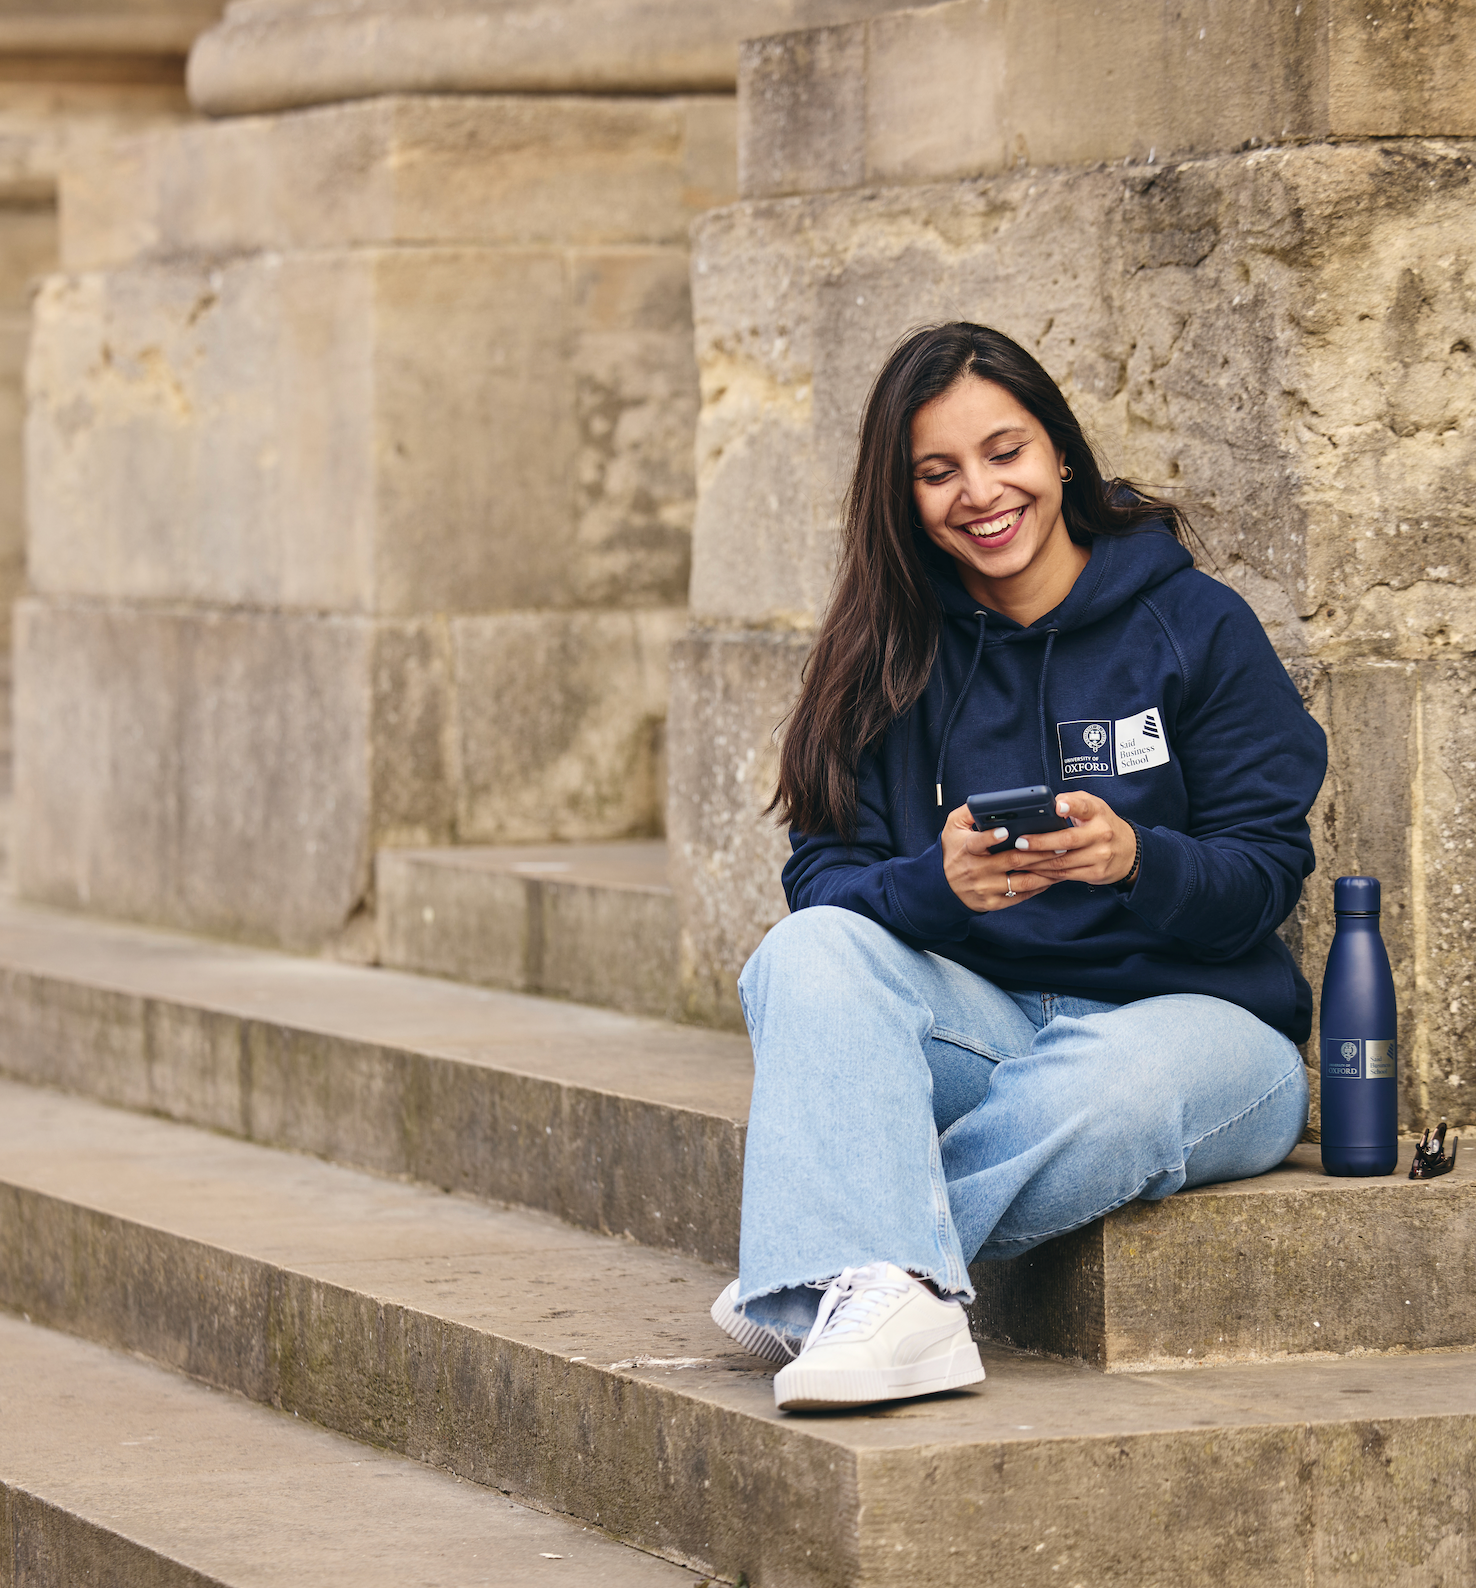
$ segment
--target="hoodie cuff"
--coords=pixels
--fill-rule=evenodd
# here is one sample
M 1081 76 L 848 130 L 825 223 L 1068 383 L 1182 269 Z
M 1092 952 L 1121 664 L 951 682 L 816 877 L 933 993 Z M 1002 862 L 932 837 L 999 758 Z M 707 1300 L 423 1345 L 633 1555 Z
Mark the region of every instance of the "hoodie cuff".
M 961 941 L 966 937 L 974 914 L 949 885 L 944 869 L 942 845 L 940 839 L 920 856 L 893 859 L 885 863 L 885 889 L 900 925 L 908 934 L 924 941 Z
M 1132 887 L 1123 897 L 1123 902 L 1148 924 L 1161 931 L 1170 932 L 1174 921 L 1192 896 L 1198 883 L 1198 866 L 1189 840 L 1167 828 L 1138 828 L 1141 838 L 1142 850 L 1137 879 Z

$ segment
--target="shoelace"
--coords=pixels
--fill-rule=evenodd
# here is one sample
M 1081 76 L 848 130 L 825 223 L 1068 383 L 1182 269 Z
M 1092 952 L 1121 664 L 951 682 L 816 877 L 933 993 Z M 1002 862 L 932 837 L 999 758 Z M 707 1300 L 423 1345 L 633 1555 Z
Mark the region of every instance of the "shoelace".
M 831 1338 L 862 1329 L 895 1297 L 906 1293 L 910 1287 L 907 1282 L 886 1278 L 884 1265 L 868 1265 L 861 1268 L 845 1268 L 836 1279 L 827 1285 L 814 1323 L 801 1349 L 807 1349 L 823 1337 Z

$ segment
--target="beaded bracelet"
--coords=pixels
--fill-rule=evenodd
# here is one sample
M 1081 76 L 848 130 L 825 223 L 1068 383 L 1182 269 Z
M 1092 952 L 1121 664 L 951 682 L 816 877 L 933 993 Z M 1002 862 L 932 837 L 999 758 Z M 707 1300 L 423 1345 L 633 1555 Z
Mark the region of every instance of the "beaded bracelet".
M 1141 831 L 1134 822 L 1132 825 L 1135 838 L 1135 852 L 1133 862 L 1127 874 L 1114 885 L 1119 892 L 1127 892 L 1134 886 L 1141 863 L 1142 851 L 1142 842 Z

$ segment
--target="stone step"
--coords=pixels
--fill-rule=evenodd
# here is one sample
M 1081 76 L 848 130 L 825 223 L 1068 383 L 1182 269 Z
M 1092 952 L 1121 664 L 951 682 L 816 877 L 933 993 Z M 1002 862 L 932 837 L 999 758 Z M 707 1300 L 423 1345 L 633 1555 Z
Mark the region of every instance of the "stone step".
M 0 1071 L 96 1098 L 447 1189 L 545 1210 L 578 1225 L 725 1264 L 736 1264 L 743 1146 L 752 1061 L 744 1039 L 515 994 L 244 949 L 0 903 Z M 1308 1355 L 1443 1350 L 1476 1344 L 1476 1170 L 1468 1153 L 1455 1173 L 1433 1182 L 1332 1180 L 1319 1173 L 1316 1147 L 1304 1147 L 1270 1175 L 1128 1207 L 1010 1263 L 974 1265 L 979 1335 L 1114 1371 Z
M 1383 1179 L 1353 1180 L 1324 1176 L 1317 1145 L 1299 1145 L 1282 1165 L 1262 1177 L 1181 1192 L 1158 1204 L 1137 1202 L 1008 1262 L 973 1265 L 976 1328 L 1001 1341 L 1079 1359 L 1112 1372 L 1335 1354 L 1403 1353 L 1476 1347 L 1476 1170 L 1464 1155 L 1450 1174 L 1428 1183 L 1407 1180 L 1415 1142 L 1404 1140 L 1396 1173 Z
M 725 1261 L 736 1260 L 743 1137 L 753 1070 L 747 1039 L 528 996 L 250 949 L 0 902 L 0 1070 L 133 1108 L 465 1193 L 545 1209 L 582 1226 Z
M 717 1332 L 706 1311 L 727 1270 L 564 1226 L 544 1213 L 496 1208 L 42 1090 L 0 1082 L 0 1304 L 35 1318 L 582 1520 L 648 1551 L 760 1585 L 1035 1585 L 1233 1582 L 1238 1588 L 1466 1581 L 1476 1501 L 1461 1475 L 1476 1461 L 1476 1356 L 1460 1353 L 1210 1367 L 1197 1372 L 1111 1375 L 985 1346 L 989 1382 L 972 1391 L 842 1415 L 783 1416 L 774 1410 L 769 1372 Z
M 376 910 L 380 961 L 386 966 L 478 984 L 541 994 L 668 1019 L 678 1011 L 677 918 L 667 875 L 667 849 L 663 840 L 638 840 L 619 843 L 380 850 L 377 860 Z
M 116 1583 L 132 1588 L 205 1588 L 209 1585 L 297 1588 L 438 1588 L 465 1583 L 572 1588 L 594 1582 L 625 1588 L 695 1588 L 692 1572 L 620 1544 L 597 1529 L 540 1511 L 272 1409 L 223 1394 L 141 1360 L 13 1318 L 0 1318 L 0 1558 L 22 1568 L 0 1580 L 31 1588 L 71 1588 L 82 1583 Z
M 143 1361 L 12 1318 L 0 1318 L 0 1582 L 33 1588 L 104 1584 L 130 1588 L 351 1588 L 456 1588 L 484 1583 L 506 1588 L 567 1588 L 594 1583 L 618 1588 L 695 1588 L 695 1575 L 566 1518 L 552 1516 L 294 1417 L 206 1387 Z

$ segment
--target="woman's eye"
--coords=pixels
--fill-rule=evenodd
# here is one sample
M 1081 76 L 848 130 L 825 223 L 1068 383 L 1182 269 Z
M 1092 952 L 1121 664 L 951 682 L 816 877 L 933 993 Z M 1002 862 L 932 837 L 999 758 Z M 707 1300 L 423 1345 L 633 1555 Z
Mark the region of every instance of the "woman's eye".
M 953 471 L 944 471 L 939 473 L 929 474 L 925 474 L 919 477 L 927 484 L 936 486 L 947 480 Z
M 1005 464 L 1015 460 L 1023 450 L 1023 444 L 1007 452 L 995 455 L 991 461 L 997 464 Z

